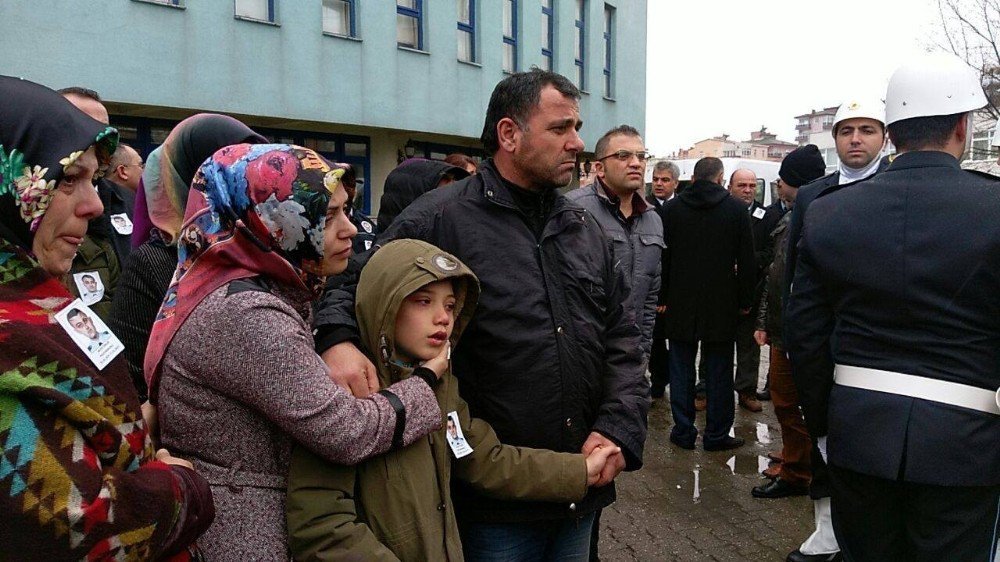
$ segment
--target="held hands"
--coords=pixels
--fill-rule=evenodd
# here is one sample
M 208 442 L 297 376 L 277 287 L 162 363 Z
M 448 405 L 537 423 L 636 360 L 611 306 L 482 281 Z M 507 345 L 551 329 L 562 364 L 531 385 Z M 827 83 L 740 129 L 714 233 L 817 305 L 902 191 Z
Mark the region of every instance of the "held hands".
M 620 455 L 621 451 L 619 447 L 612 447 L 598 446 L 592 450 L 590 454 L 586 456 L 587 476 L 587 485 L 592 486 L 605 485 L 600 483 L 602 472 L 609 461 L 615 455 Z
M 445 345 L 439 354 L 435 357 L 425 362 L 422 366 L 427 368 L 434 372 L 438 379 L 446 372 L 449 366 L 451 353 L 451 345 L 449 344 Z
M 371 361 L 351 342 L 342 342 L 331 347 L 322 353 L 321 357 L 328 367 L 331 380 L 358 398 L 364 398 L 380 390 L 376 370 Z
M 588 475 L 590 467 L 590 454 L 599 447 L 605 449 L 609 449 L 607 458 L 597 480 L 591 484 L 588 476 L 588 484 L 598 487 L 606 485 L 612 481 L 625 467 L 625 460 L 620 448 L 616 446 L 613 442 L 597 432 L 592 432 L 582 447 L 582 453 L 588 456 Z
M 188 461 L 171 455 L 167 449 L 160 448 L 156 453 L 156 460 L 163 462 L 169 465 L 183 466 L 189 469 L 194 469 L 193 465 Z
M 763 346 L 769 343 L 769 338 L 767 332 L 763 330 L 756 330 L 753 335 L 754 339 L 759 346 Z

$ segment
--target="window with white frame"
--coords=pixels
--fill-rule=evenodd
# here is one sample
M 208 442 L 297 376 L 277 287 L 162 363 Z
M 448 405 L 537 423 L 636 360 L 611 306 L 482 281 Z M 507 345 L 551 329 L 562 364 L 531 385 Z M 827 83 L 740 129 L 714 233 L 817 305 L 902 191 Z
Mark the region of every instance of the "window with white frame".
M 554 19 L 553 0 L 541 0 L 542 14 L 542 39 L 541 43 L 542 63 L 542 69 L 552 71 L 554 67 L 553 63 L 554 55 Z
M 458 16 L 457 21 L 457 44 L 458 60 L 466 62 L 476 62 L 475 45 L 475 0 L 457 0 L 457 4 Z
M 275 0 L 235 0 L 235 14 L 237 17 L 270 22 L 275 22 Z
M 341 36 L 352 37 L 356 37 L 355 10 L 355 4 L 356 0 L 322 0 L 322 16 L 323 32 Z
M 575 25 L 576 29 L 575 54 L 576 78 L 578 89 L 585 90 L 585 57 L 586 53 L 585 44 L 585 28 L 586 0 L 576 0 L 576 8 Z
M 397 45 L 401 47 L 423 50 L 423 13 L 422 9 L 423 0 L 397 0 L 397 15 L 396 19 Z
M 605 4 L 604 11 L 604 31 L 603 35 L 604 47 L 604 64 L 603 71 L 605 83 L 604 86 L 604 95 L 608 98 L 614 98 L 614 92 L 613 86 L 614 40 L 615 8 Z
M 518 70 L 517 58 L 517 0 L 503 0 L 503 71 L 512 73 Z

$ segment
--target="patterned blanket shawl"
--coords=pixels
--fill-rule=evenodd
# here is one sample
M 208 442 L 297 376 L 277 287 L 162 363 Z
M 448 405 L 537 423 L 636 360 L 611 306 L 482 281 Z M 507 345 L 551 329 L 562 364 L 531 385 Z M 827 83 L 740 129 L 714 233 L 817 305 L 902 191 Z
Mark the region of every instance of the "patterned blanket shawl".
M 52 317 L 73 299 L 67 291 L 19 249 L 0 239 L 0 515 L 0 558 L 51 560 L 144 560 L 161 558 L 191 543 L 190 507 L 184 498 L 200 490 L 195 473 L 156 461 L 123 359 L 119 357 L 99 372 Z

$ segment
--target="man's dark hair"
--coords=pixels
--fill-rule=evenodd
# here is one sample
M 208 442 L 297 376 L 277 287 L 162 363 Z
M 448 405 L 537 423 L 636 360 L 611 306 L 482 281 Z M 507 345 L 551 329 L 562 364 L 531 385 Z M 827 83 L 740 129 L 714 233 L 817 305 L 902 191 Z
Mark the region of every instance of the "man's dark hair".
M 515 73 L 507 77 L 497 84 L 490 98 L 481 138 L 487 154 L 494 155 L 499 149 L 499 140 L 497 136 L 497 125 L 503 118 L 510 118 L 523 128 L 533 109 L 539 105 L 541 90 L 550 85 L 563 95 L 579 101 L 581 95 L 579 90 L 568 78 L 556 73 L 533 68 L 531 71 Z
M 89 279 L 96 282 L 96 280 L 92 275 L 86 274 L 81 277 L 81 280 L 84 280 Z
M 103 101 L 97 92 L 88 88 L 75 86 L 60 89 L 56 92 L 65 96 L 65 95 L 72 94 L 88 98 L 100 103 L 103 103 Z
M 896 122 L 888 126 L 889 137 L 897 149 L 901 151 L 910 151 L 933 147 L 936 148 L 945 145 L 959 123 L 968 113 L 961 113 L 939 116 L 917 117 Z
M 68 313 L 66 317 L 68 322 L 69 321 L 78 316 L 82 316 L 87 318 L 86 314 L 78 308 L 72 308 Z
M 608 155 L 605 152 L 609 143 L 611 138 L 618 135 L 633 137 L 641 137 L 639 131 L 630 125 L 623 124 L 606 132 L 596 143 L 594 153 L 598 159 Z
M 724 164 L 719 158 L 713 157 L 704 157 L 696 162 L 692 175 L 692 180 L 701 180 L 714 181 L 724 170 Z

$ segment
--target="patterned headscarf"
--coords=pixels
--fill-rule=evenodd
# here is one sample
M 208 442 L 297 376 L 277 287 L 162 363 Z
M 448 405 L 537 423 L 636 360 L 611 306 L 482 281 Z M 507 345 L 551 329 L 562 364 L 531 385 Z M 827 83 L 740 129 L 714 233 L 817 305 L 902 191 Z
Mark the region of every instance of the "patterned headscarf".
M 151 401 L 155 398 L 162 357 L 173 336 L 196 306 L 214 290 L 236 279 L 261 276 L 283 287 L 302 290 L 314 298 L 319 295 L 325 279 L 317 273 L 322 270 L 325 220 L 329 199 L 338 187 L 346 166 L 330 163 L 312 150 L 285 144 L 239 145 L 224 147 L 204 163 L 192 182 L 183 226 L 178 237 L 178 266 L 153 326 L 144 364 Z
M 163 241 L 169 245 L 175 245 L 182 225 L 190 185 L 201 164 L 218 150 L 229 145 L 245 143 L 267 143 L 266 139 L 236 119 L 225 115 L 202 113 L 187 118 L 174 127 L 161 146 L 154 150 L 147 159 L 142 179 L 143 188 L 137 193 L 132 244 L 136 247 L 148 240 L 151 227 L 157 228 Z
M 47 209 L 55 188 L 67 169 L 92 145 L 96 145 L 98 160 L 103 170 L 118 144 L 118 131 L 89 117 L 53 90 L 26 80 L 0 75 L 0 183 L 0 234 L 9 241 L 29 251 L 36 231 Z

